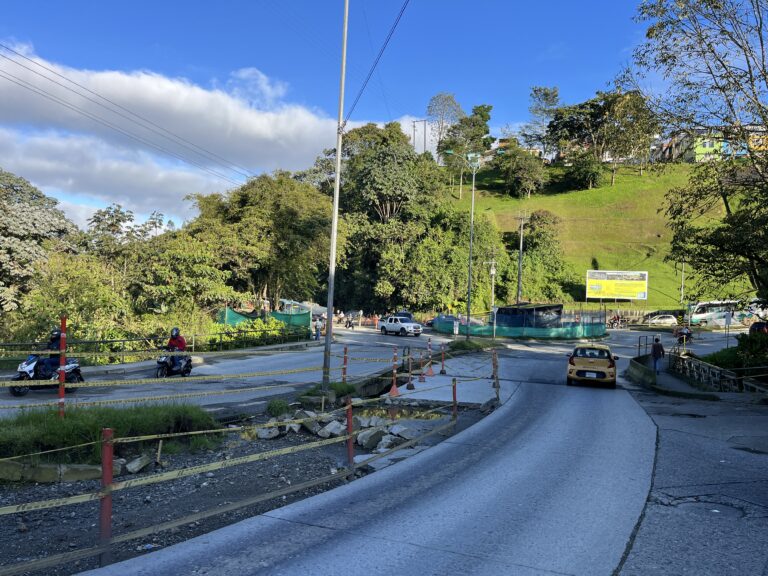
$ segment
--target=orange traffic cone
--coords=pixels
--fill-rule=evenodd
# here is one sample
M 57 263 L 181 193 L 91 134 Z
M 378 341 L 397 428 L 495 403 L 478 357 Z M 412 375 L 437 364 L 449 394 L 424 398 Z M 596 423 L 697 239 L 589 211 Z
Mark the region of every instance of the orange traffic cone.
M 429 361 L 428 362 L 428 366 L 426 374 L 428 376 L 434 376 L 434 372 L 432 366 L 431 360 Z
M 389 396 L 392 397 L 397 397 L 400 395 L 399 390 L 396 384 L 396 382 L 393 382 L 392 386 L 389 392 Z

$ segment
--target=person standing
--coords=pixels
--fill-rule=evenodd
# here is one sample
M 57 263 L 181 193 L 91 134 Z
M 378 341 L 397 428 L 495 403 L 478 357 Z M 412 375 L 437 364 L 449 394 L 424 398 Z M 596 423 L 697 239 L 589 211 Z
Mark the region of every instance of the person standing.
M 654 370 L 657 375 L 660 374 L 659 367 L 661 361 L 665 355 L 665 350 L 658 337 L 656 337 L 652 346 L 652 354 Z
M 320 338 L 322 328 L 323 324 L 322 319 L 318 317 L 315 322 L 315 340 L 319 340 Z

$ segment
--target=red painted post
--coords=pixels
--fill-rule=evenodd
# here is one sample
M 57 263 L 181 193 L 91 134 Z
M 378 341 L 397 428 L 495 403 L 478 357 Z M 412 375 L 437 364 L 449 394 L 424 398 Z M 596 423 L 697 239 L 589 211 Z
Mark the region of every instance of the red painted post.
M 101 497 L 100 502 L 100 517 L 99 542 L 101 546 L 108 546 L 111 540 L 112 532 L 112 496 L 110 491 L 113 479 L 113 430 L 105 427 L 102 431 L 101 462 L 102 470 L 101 487 L 104 492 Z M 104 566 L 110 562 L 110 551 L 106 550 L 100 554 L 100 565 Z
M 60 328 L 61 332 L 60 343 L 60 353 L 58 379 L 59 383 L 58 394 L 58 399 L 59 417 L 64 418 L 65 386 L 65 380 L 66 376 L 65 372 L 66 358 L 66 330 L 67 318 L 65 314 L 60 320 L 61 321 Z
M 420 351 L 420 372 L 418 381 L 421 382 L 425 382 L 424 367 L 424 355 L 423 351 Z
M 452 419 L 455 420 L 457 419 L 457 382 L 456 378 L 453 378 L 452 381 L 453 406 L 452 409 Z
M 397 353 L 397 347 L 393 347 L 393 386 L 397 387 L 397 360 L 398 362 Z
M 446 374 L 445 363 L 445 345 L 441 343 L 441 368 L 440 372 L 441 376 Z
M 348 355 L 348 346 L 344 346 L 344 353 L 342 371 L 342 382 L 346 385 L 347 377 Z
M 347 447 L 348 465 L 350 469 L 350 475 L 354 476 L 354 438 L 353 434 L 354 430 L 353 425 L 353 414 L 351 397 L 347 396 L 346 412 L 347 428 L 347 433 L 349 437 L 347 441 Z

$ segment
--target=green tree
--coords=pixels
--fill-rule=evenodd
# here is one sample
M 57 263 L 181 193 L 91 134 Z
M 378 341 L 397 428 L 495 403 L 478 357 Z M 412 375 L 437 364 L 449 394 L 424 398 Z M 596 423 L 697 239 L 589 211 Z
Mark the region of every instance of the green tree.
M 497 156 L 494 160 L 494 164 L 503 176 L 507 191 L 514 196 L 530 198 L 531 194 L 538 190 L 546 183 L 547 175 L 542 160 L 528 152 L 515 145 L 511 145 L 505 149 L 503 154 Z
M 639 90 L 632 90 L 624 93 L 618 90 L 605 99 L 609 116 L 606 134 L 606 150 L 611 158 L 612 171 L 611 176 L 611 186 L 614 186 L 617 169 L 619 162 L 636 162 L 640 167 L 640 172 L 642 176 L 644 166 L 649 160 L 651 144 L 660 129 L 656 116 L 649 107 L 646 99 Z
M 721 127 L 731 149 L 745 152 L 743 161 L 722 158 L 713 166 L 697 167 L 688 185 L 670 192 L 668 211 L 674 236 L 670 260 L 695 263 L 701 279 L 722 287 L 716 293 L 724 295 L 724 287 L 736 271 L 744 274 L 760 297 L 768 299 L 768 256 L 765 232 L 768 219 L 768 155 L 764 144 L 768 117 L 768 60 L 765 56 L 765 24 L 768 8 L 765 0 L 643 0 L 638 8 L 638 20 L 647 24 L 646 40 L 635 52 L 635 69 L 627 75 L 639 86 L 643 75 L 649 72 L 664 78 L 664 92 L 647 94 L 650 105 L 667 129 L 691 131 Z
M 35 264 L 45 259 L 52 247 L 52 242 L 63 239 L 66 235 L 74 232 L 76 228 L 57 207 L 58 202 L 46 196 L 26 180 L 11 173 L 0 170 L 0 311 L 8 311 L 17 308 L 21 299 L 31 288 L 34 274 Z
M 531 118 L 530 122 L 524 125 L 520 132 L 520 137 L 527 148 L 538 148 L 542 150 L 544 156 L 548 157 L 553 148 L 553 144 L 547 136 L 547 128 L 549 123 L 553 118 L 560 105 L 559 89 L 554 87 L 533 86 L 531 89 L 529 111 Z
M 595 158 L 594 154 L 587 150 L 575 152 L 571 157 L 571 164 L 566 170 L 564 176 L 569 185 L 576 189 L 590 189 L 600 185 L 603 173 L 603 168 L 601 162 Z
M 490 135 L 489 121 L 490 122 L 492 106 L 488 105 L 480 105 L 473 107 L 471 115 L 463 117 L 448 129 L 446 137 L 436 151 L 450 172 L 458 174 L 460 186 L 459 195 L 461 200 L 464 175 L 466 167 L 466 154 L 471 153 L 480 153 L 489 150 L 494 140 Z
M 538 302 L 559 302 L 572 300 L 580 281 L 564 258 L 558 235 L 560 220 L 557 216 L 547 210 L 537 210 L 532 213 L 524 231 L 523 266 L 523 280 L 522 284 L 524 300 Z M 518 257 L 519 232 L 508 233 L 505 239 L 509 248 L 511 259 L 516 262 Z M 515 265 L 512 280 L 517 284 L 517 269 Z

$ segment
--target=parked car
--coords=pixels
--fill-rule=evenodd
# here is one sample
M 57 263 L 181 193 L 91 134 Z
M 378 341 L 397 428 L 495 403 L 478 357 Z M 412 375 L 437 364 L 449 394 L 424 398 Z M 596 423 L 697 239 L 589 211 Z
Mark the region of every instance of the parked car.
M 768 333 L 768 322 L 760 321 L 751 324 L 749 328 L 749 334 L 764 333 Z
M 648 319 L 647 324 L 650 325 L 676 326 L 678 325 L 677 320 L 674 315 L 668 314 L 663 314 L 654 316 Z
M 579 383 L 599 383 L 615 388 L 616 384 L 616 361 L 619 356 L 614 356 L 608 346 L 601 344 L 578 345 L 572 353 L 568 354 L 569 358 L 567 368 L 566 384 L 570 386 Z
M 405 336 L 409 335 L 420 336 L 422 332 L 422 326 L 415 322 L 409 321 L 407 318 L 393 315 L 386 318 L 380 323 L 380 328 L 382 335 L 393 334 L 401 336 Z

